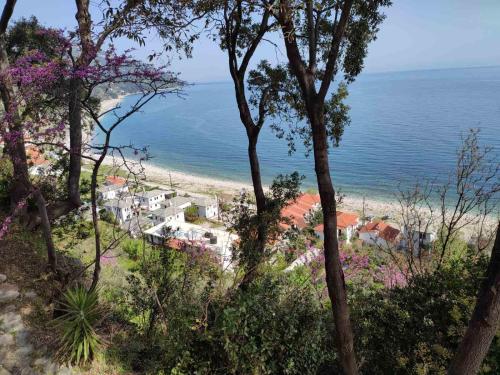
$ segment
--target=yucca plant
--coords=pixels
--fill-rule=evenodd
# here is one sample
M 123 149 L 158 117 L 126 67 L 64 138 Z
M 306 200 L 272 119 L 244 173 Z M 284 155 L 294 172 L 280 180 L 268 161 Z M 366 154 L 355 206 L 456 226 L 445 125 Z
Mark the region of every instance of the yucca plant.
M 98 292 L 95 290 L 88 291 L 83 287 L 79 286 L 68 290 L 63 296 L 61 303 L 61 310 L 64 314 L 56 319 L 56 323 L 62 328 L 63 334 L 62 333 L 60 352 L 61 356 L 76 364 L 84 364 L 92 360 L 101 342 L 95 330 L 95 328 L 102 316 L 102 312 L 99 308 L 98 301 Z

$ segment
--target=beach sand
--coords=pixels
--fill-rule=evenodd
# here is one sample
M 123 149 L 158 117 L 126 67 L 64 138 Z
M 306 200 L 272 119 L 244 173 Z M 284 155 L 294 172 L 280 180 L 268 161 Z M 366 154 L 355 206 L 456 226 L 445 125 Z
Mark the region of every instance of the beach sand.
M 216 195 L 224 201 L 229 202 L 244 189 L 251 193 L 253 189 L 251 184 L 237 181 L 226 180 L 196 175 L 164 167 L 160 167 L 147 162 L 138 163 L 127 158 L 127 165 L 133 169 L 136 173 L 141 172 L 141 179 L 144 184 L 164 189 L 175 189 L 181 194 L 187 193 L 198 195 Z M 401 228 L 401 208 L 396 198 L 392 201 L 377 199 L 372 197 L 363 199 L 363 197 L 355 196 L 344 192 L 345 195 L 341 203 L 338 207 L 338 210 L 354 213 L 356 213 L 361 217 L 363 213 L 363 205 L 365 215 L 380 218 L 384 216 L 390 217 L 385 221 L 398 228 Z M 114 165 L 119 167 L 123 170 L 123 160 L 109 156 L 105 159 L 104 164 L 109 166 Z M 465 239 L 468 239 L 477 232 L 477 226 L 473 225 L 469 225 L 461 230 Z M 489 227 L 494 228 L 498 220 L 496 217 L 488 217 L 485 224 Z M 430 227 L 435 230 L 438 223 Z M 435 214 L 438 213 L 436 208 Z

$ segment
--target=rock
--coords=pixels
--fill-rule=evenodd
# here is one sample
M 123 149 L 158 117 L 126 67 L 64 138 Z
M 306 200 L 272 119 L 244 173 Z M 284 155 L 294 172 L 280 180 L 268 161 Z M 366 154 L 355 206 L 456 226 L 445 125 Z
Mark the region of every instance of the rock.
M 54 363 L 49 361 L 47 365 L 45 367 L 45 371 L 44 373 L 48 375 L 56 375 L 58 371 L 58 366 Z
M 35 292 L 31 290 L 24 292 L 24 297 L 29 299 L 33 299 L 37 297 L 37 296 L 36 292 Z
M 1 284 L 0 285 L 0 303 L 4 303 L 12 301 L 18 298 L 19 296 L 19 290 L 17 286 L 12 284 L 7 283 L 3 283 Z
M 15 312 L 7 312 L 7 313 L 0 315 L 0 330 L 3 330 L 5 332 L 14 332 L 23 330 L 25 328 L 24 324 L 20 315 Z
M 58 375 L 69 375 L 73 374 L 73 372 L 70 368 L 66 367 L 61 367 L 58 372 Z
M 2 283 L 6 281 L 7 280 L 7 276 L 4 274 L 0 274 L 0 283 Z
M 9 334 L 4 334 L 0 335 L 0 347 L 6 347 L 14 344 L 14 339 L 13 335 Z
M 26 367 L 22 369 L 20 375 L 38 375 L 38 373 L 30 367 Z
M 30 334 L 28 330 L 24 329 L 23 330 L 17 331 L 15 334 L 15 340 L 17 345 L 20 346 L 24 346 L 29 344 L 29 336 Z
M 26 358 L 30 356 L 33 351 L 33 346 L 29 344 L 18 348 L 14 353 L 18 358 Z

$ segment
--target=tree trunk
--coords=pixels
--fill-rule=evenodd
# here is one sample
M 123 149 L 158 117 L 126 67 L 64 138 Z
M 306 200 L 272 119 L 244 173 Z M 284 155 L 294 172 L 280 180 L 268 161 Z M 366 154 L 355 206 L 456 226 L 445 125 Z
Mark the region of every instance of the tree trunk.
M 262 183 L 258 156 L 256 147 L 258 138 L 258 134 L 248 135 L 248 150 L 253 188 L 256 201 L 258 222 L 257 223 L 257 240 L 253 262 L 247 265 L 247 269 L 243 278 L 240 284 L 240 288 L 244 289 L 256 277 L 256 270 L 264 254 L 267 240 L 267 225 L 264 218 L 266 207 L 266 199 Z
M 478 373 L 482 362 L 487 354 L 493 339 L 497 331 L 500 319 L 500 224 L 497 228 L 497 233 L 488 268 L 483 282 L 479 290 L 475 308 L 468 326 L 467 330 L 451 363 L 448 372 L 451 375 L 470 375 Z
M 82 204 L 80 196 L 80 185 L 81 163 L 82 141 L 82 112 L 80 100 L 82 88 L 79 78 L 75 78 L 70 80 L 69 91 L 69 111 L 70 145 L 70 159 L 68 181 L 68 199 L 74 207 L 78 207 Z
M 80 187 L 82 140 L 82 112 L 81 101 L 83 88 L 81 80 L 77 77 L 70 79 L 69 108 L 70 144 L 70 161 L 68 181 L 68 198 L 70 202 L 75 208 L 82 204 L 80 194 Z M 75 0 L 77 11 L 75 17 L 78 24 L 78 32 L 80 39 L 80 44 L 81 52 L 75 64 L 75 69 L 85 68 L 90 64 L 96 53 L 92 42 L 91 25 L 92 23 L 89 11 L 89 0 Z
M 340 261 L 339 246 L 337 235 L 336 207 L 335 192 L 329 170 L 327 134 L 322 118 L 317 115 L 316 109 L 310 116 L 312 131 L 315 168 L 324 221 L 324 248 L 326 280 L 329 297 L 332 305 L 336 334 L 336 343 L 340 360 L 344 373 L 351 375 L 358 373 L 354 349 L 354 342 L 346 293 L 344 275 Z
M 48 263 L 50 267 L 53 272 L 57 272 L 57 261 L 55 247 L 53 241 L 50 221 L 47 212 L 46 202 L 42 194 L 39 190 L 36 190 L 35 194 L 34 194 L 39 213 L 41 220 L 42 231 L 46 245 L 47 249 Z
M 11 113 L 13 117 L 8 130 L 4 130 L 5 134 L 11 135 L 11 137 L 5 137 L 5 151 L 8 154 L 13 165 L 13 177 L 10 190 L 11 208 L 15 209 L 22 200 L 26 199 L 30 191 L 30 186 L 25 147 L 22 123 L 17 110 L 12 107 L 14 105 L 12 101 L 16 94 L 16 90 L 8 74 L 4 74 L 3 80 L 0 85 L 0 91 L 5 111 Z M 10 65 L 5 43 L 5 35 L 0 35 L 0 72 L 6 72 Z
M 91 209 L 95 238 L 95 260 L 93 276 L 92 282 L 90 290 L 94 290 L 96 287 L 99 280 L 100 273 L 101 267 L 100 261 L 101 257 L 101 249 L 99 223 L 97 209 L 97 196 L 96 192 L 97 188 L 97 176 L 100 165 L 102 162 L 103 157 L 102 155 L 94 167 L 92 174 L 91 181 Z M 102 154 L 105 155 L 105 152 Z
M 22 120 L 19 116 L 18 110 L 12 107 L 14 104 L 12 100 L 16 94 L 16 88 L 12 83 L 8 75 L 5 75 L 0 88 L 3 103 L 6 111 L 12 114 L 13 118 L 9 129 L 10 137 L 6 138 L 5 145 L 13 166 L 14 173 L 11 188 L 11 204 L 15 209 L 20 202 L 26 199 L 34 189 L 29 178 L 27 159 L 24 140 L 24 132 Z M 37 189 L 34 194 L 41 220 L 42 230 L 46 245 L 49 265 L 52 271 L 56 272 L 57 266 L 54 243 L 52 238 L 51 227 L 47 212 L 46 203 L 42 193 Z M 5 72 L 9 66 L 9 62 L 5 47 L 5 40 L 3 34 L 0 37 L 0 71 Z M 21 215 L 26 212 L 20 212 Z

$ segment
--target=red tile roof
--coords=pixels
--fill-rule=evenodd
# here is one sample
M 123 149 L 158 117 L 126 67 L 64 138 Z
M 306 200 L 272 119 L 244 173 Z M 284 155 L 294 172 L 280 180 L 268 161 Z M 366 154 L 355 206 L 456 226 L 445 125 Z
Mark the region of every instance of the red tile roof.
M 394 241 L 401 231 L 389 225 L 384 222 L 380 221 L 381 222 L 371 222 L 360 228 L 359 232 L 363 233 L 368 232 L 374 232 L 378 233 L 378 236 L 389 242 Z
M 341 211 L 337 211 L 337 228 L 341 229 L 345 229 L 348 227 L 353 227 L 357 226 L 359 219 L 358 215 L 351 213 L 346 213 Z M 313 229 L 317 232 L 323 232 L 324 230 L 324 226 L 323 224 L 319 224 Z
M 125 184 L 126 183 L 126 179 L 122 177 L 118 176 L 106 176 L 106 184 L 111 185 L 118 185 L 120 186 Z
M 282 209 L 281 213 L 282 217 L 286 217 L 290 219 L 293 225 L 300 229 L 304 229 L 307 225 L 305 218 L 305 216 L 311 212 L 320 202 L 320 198 L 318 194 L 312 194 L 306 193 L 299 196 L 295 201 L 291 201 L 289 205 Z M 282 227 L 287 228 L 290 226 L 286 223 L 282 223 Z
M 341 211 L 337 211 L 337 227 L 341 229 L 344 229 L 348 227 L 354 227 L 358 225 L 359 221 L 359 216 L 355 214 L 351 213 L 346 213 Z
M 26 153 L 28 160 L 28 162 L 34 165 L 41 165 L 48 164 L 48 160 L 44 158 L 44 157 L 40 150 L 36 147 L 32 146 L 26 148 Z

